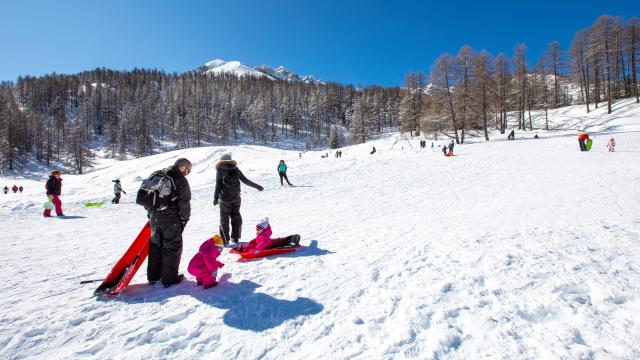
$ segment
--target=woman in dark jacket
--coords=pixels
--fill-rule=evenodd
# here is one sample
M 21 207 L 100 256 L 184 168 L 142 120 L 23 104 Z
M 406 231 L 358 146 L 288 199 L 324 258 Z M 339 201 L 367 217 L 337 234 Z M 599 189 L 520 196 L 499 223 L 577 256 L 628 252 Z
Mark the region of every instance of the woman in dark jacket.
M 62 203 L 59 197 L 61 194 L 62 181 L 61 176 L 61 172 L 58 170 L 53 170 L 45 186 L 46 190 L 47 197 L 53 202 L 57 216 L 64 216 L 62 208 Z M 45 217 L 51 217 L 51 209 L 45 209 L 43 215 Z
M 247 179 L 237 166 L 237 162 L 231 159 L 231 154 L 226 153 L 221 156 L 220 160 L 216 165 L 217 174 L 213 206 L 220 204 L 220 233 L 225 244 L 228 245 L 230 240 L 234 243 L 237 244 L 241 236 L 242 220 L 240 212 L 241 201 L 240 192 L 240 182 L 252 187 L 263 192 L 263 187 Z M 229 222 L 231 222 L 231 234 L 229 227 Z

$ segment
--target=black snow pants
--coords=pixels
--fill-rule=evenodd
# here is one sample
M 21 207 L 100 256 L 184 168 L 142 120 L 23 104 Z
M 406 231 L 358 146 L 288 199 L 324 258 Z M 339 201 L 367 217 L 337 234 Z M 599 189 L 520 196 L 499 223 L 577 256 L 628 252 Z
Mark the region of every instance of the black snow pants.
M 183 228 L 180 219 L 176 216 L 167 217 L 155 216 L 151 216 L 151 225 L 152 231 L 148 259 L 147 277 L 149 282 L 155 282 L 159 280 L 166 285 L 175 284 L 178 280 L 178 272 L 183 245 L 182 232 Z
M 121 194 L 122 193 L 116 193 L 114 198 L 112 199 L 112 203 L 114 204 L 118 204 L 120 200 Z
M 241 239 L 242 218 L 240 213 L 241 199 L 239 196 L 231 201 L 220 201 L 220 234 L 227 245 L 230 241 L 230 239 Z M 231 234 L 229 227 L 229 220 L 231 223 Z
M 286 173 L 281 173 L 279 172 L 280 181 L 281 183 L 281 187 L 283 184 L 283 179 L 285 179 L 288 184 L 291 185 L 292 185 L 289 181 L 287 176 Z

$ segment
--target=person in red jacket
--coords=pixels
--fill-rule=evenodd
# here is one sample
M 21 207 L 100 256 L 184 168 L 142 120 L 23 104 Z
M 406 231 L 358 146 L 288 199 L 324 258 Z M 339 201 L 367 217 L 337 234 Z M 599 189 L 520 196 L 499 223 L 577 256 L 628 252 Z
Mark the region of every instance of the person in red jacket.
M 586 151 L 586 142 L 589 138 L 588 134 L 584 133 L 583 133 L 578 136 L 578 139 L 581 152 L 582 151 Z
M 53 170 L 45 186 L 47 195 L 49 199 L 53 202 L 57 216 L 64 216 L 62 208 L 62 203 L 59 197 L 61 194 L 62 181 L 61 176 L 61 172 L 58 170 Z M 45 217 L 51 217 L 51 209 L 45 209 L 43 215 Z
M 300 239 L 298 235 L 277 238 L 273 239 L 271 238 L 272 232 L 269 222 L 269 217 L 264 217 L 256 226 L 256 237 L 247 244 L 245 245 L 240 245 L 235 248 L 236 252 L 258 253 L 266 249 L 280 247 L 288 245 L 297 245 Z
M 14 184 L 12 188 L 12 190 L 15 194 L 16 193 L 18 192 L 18 188 L 17 185 Z

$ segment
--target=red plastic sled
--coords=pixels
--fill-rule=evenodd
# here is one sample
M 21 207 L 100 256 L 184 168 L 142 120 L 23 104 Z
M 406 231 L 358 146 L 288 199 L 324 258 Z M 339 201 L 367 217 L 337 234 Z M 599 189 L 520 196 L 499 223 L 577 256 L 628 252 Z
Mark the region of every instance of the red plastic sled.
M 117 295 L 127 286 L 137 271 L 148 255 L 151 232 L 151 228 L 148 220 L 141 231 L 125 253 L 116 264 L 100 286 L 94 291 L 94 295 Z
M 270 248 L 257 253 L 238 252 L 236 249 L 230 249 L 230 253 L 238 254 L 243 259 L 252 259 L 262 257 L 275 255 L 292 252 L 302 247 L 298 243 L 298 245 L 274 248 Z

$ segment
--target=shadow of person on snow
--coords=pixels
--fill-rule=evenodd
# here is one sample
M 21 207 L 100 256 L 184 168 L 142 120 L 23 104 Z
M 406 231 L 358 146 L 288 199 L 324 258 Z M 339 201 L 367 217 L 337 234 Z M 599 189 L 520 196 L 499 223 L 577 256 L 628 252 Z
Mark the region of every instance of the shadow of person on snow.
M 71 215 L 61 215 L 63 216 L 58 216 L 58 218 L 63 219 L 82 219 L 87 218 L 83 216 Z
M 157 288 L 145 284 L 129 285 L 122 294 L 113 298 L 103 297 L 98 300 L 107 301 L 113 300 L 132 304 L 157 302 L 162 303 L 168 299 L 183 295 L 191 296 L 206 304 L 222 309 L 228 309 L 223 316 L 223 324 L 238 329 L 258 332 L 279 326 L 286 320 L 320 313 L 325 307 L 310 298 L 300 297 L 293 301 L 282 299 L 278 299 L 267 294 L 255 292 L 261 285 L 248 280 L 243 280 L 238 283 L 229 282 L 231 275 L 223 274 L 217 286 L 206 290 L 190 280 L 184 280 L 179 284 L 166 289 Z
M 329 250 L 319 249 L 317 240 L 312 240 L 308 246 L 303 247 L 296 251 L 288 254 L 283 254 L 283 256 L 295 258 L 298 257 L 303 257 L 320 256 L 335 253 Z

